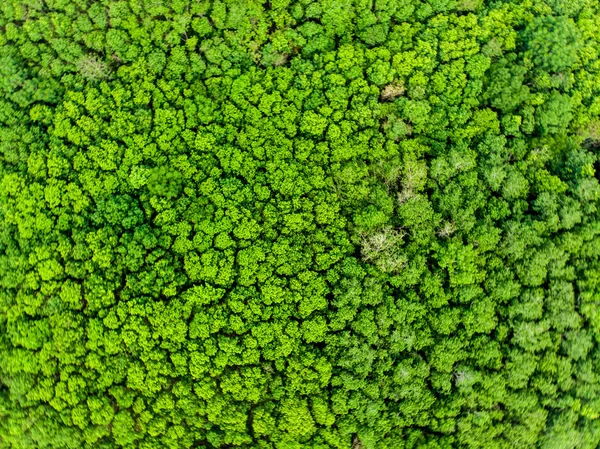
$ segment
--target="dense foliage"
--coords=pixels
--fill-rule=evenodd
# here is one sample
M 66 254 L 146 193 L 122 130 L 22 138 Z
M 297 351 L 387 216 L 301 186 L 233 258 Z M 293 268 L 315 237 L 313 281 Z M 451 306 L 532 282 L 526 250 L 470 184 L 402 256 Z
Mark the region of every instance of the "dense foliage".
M 600 443 L 600 164 L 600 6 L 596 0 L 211 0 L 3 0 L 0 12 L 0 448 L 258 448 L 289 449 L 596 448 Z

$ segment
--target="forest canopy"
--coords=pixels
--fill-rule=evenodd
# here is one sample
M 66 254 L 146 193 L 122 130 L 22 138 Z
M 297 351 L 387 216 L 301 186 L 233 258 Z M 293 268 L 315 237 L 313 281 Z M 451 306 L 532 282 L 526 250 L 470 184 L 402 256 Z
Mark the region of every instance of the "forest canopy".
M 202 448 L 239 449 L 596 449 L 600 443 L 600 5 L 593 0 L 3 0 L 0 4 L 0 449 Z

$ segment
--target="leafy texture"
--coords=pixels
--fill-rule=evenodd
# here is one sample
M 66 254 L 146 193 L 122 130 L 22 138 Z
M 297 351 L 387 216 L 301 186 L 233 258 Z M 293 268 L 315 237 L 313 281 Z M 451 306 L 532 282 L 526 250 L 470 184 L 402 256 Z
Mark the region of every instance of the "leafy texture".
M 258 448 L 289 449 L 596 448 L 600 443 L 600 188 L 597 171 L 600 142 L 600 11 L 596 1 L 298 0 L 130 1 L 6 0 L 0 8 L 0 448 Z

